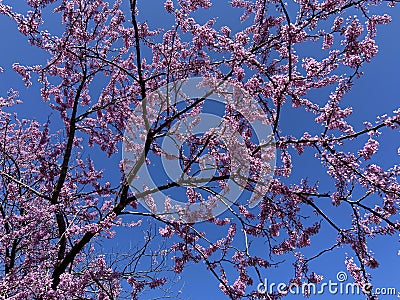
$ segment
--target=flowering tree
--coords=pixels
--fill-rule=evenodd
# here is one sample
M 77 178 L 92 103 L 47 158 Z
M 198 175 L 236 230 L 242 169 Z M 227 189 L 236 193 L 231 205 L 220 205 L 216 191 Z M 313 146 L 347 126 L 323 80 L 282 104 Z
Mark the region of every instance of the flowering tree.
M 309 269 L 309 263 L 342 247 L 348 247 L 351 252 L 345 262 L 348 271 L 360 287 L 372 281 L 368 270 L 380 266 L 368 246 L 369 239 L 377 235 L 391 236 L 399 231 L 398 211 L 400 188 L 398 181 L 399 166 L 382 167 L 375 157 L 384 134 L 399 131 L 400 109 L 360 124 L 349 124 L 352 107 L 344 107 L 342 101 L 362 72 L 363 68 L 379 51 L 375 43 L 378 25 L 390 23 L 391 16 L 374 14 L 379 1 L 356 0 L 297 1 L 231 0 L 231 10 L 241 10 L 240 31 L 212 19 L 202 22 L 202 12 L 213 9 L 210 0 L 166 0 L 162 12 L 174 23 L 171 28 L 154 28 L 141 14 L 136 0 L 27 0 L 24 12 L 0 1 L 0 13 L 12 19 L 23 36 L 47 58 L 47 63 L 27 66 L 16 63 L 12 66 L 29 89 L 40 88 L 40 97 L 54 112 L 46 123 L 20 118 L 14 113 L 22 100 L 14 89 L 0 99 L 0 189 L 0 298 L 5 299 L 98 299 L 137 298 L 148 289 L 165 289 L 172 273 L 181 273 L 187 264 L 203 262 L 229 299 L 279 299 L 285 293 L 262 293 L 256 288 L 271 267 L 279 265 L 280 257 L 293 257 L 294 275 L 287 278 L 288 284 L 319 283 L 323 278 Z M 157 189 L 145 182 L 139 186 L 141 168 L 157 163 L 161 157 L 179 163 L 178 179 L 164 181 L 161 172 L 156 177 Z M 200 135 L 192 128 L 203 119 L 210 94 L 220 95 L 224 100 L 218 126 L 212 126 Z M 101 242 L 118 239 L 118 228 L 129 228 L 129 233 L 144 237 L 128 251 L 106 251 Z M 298 158 L 318 160 L 329 181 L 319 184 L 316 170 L 300 179 L 290 173 Z M 302 136 L 294 136 L 280 125 L 290 110 L 303 112 L 313 121 L 305 122 Z M 196 87 L 203 85 L 212 93 L 194 97 L 182 97 L 182 101 L 175 101 L 167 94 L 181 95 L 176 83 L 200 77 Z M 312 237 L 325 232 L 335 233 L 330 245 L 307 258 L 301 248 L 312 246 Z M 163 143 L 173 132 L 178 155 L 169 154 Z M 238 186 L 242 196 L 237 201 L 230 198 L 228 180 Z M 271 129 L 264 138 L 256 137 L 255 121 Z M 175 212 L 170 200 L 171 195 L 187 205 L 180 208 L 185 215 Z M 116 157 L 120 160 L 120 176 L 108 171 Z M 162 212 L 157 208 L 153 194 L 164 192 Z M 348 219 L 338 224 L 333 216 L 336 211 L 345 212 Z M 189 216 L 187 208 L 197 203 L 204 209 Z M 308 56 L 307 47 L 320 47 L 318 55 Z M 368 299 L 378 299 L 369 289 L 362 289 Z M 220 216 L 212 210 L 221 205 L 226 211 Z M 100 166 L 103 161 L 110 161 L 105 172 Z M 212 169 L 205 178 L 196 175 Z M 121 160 L 121 148 L 128 154 Z

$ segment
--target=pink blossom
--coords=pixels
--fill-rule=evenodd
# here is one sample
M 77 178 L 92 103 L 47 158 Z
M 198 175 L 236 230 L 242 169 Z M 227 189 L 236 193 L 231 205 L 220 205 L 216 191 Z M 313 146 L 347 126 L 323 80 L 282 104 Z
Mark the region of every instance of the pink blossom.
M 172 0 L 166 0 L 164 4 L 164 7 L 168 13 L 172 13 L 174 9 L 174 6 Z

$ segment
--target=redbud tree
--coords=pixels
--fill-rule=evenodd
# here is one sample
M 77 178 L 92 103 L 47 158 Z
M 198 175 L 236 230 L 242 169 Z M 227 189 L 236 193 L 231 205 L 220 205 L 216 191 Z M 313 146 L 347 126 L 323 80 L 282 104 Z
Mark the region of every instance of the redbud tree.
M 343 262 L 358 287 L 374 283 L 369 272 L 380 264 L 368 245 L 372 237 L 395 238 L 400 228 L 398 217 L 400 186 L 397 153 L 391 153 L 383 165 L 377 157 L 385 136 L 399 133 L 400 109 L 396 107 L 376 119 L 350 120 L 359 100 L 347 95 L 379 50 L 376 41 L 378 27 L 391 23 L 390 15 L 376 12 L 379 7 L 395 6 L 395 2 L 368 0 L 271 0 L 227 0 L 226 9 L 215 14 L 239 16 L 230 24 L 209 16 L 215 6 L 210 0 L 169 0 L 158 6 L 151 2 L 131 0 L 30 0 L 15 2 L 2 0 L 0 4 L 1 18 L 9 18 L 31 48 L 43 53 L 34 64 L 15 63 L 2 66 L 1 72 L 17 72 L 30 93 L 23 96 L 12 88 L 0 98 L 0 299 L 148 299 L 146 291 L 158 291 L 158 295 L 168 294 L 168 287 L 189 264 L 206 269 L 216 286 L 230 299 L 279 299 L 285 296 L 283 291 L 262 292 L 256 287 L 268 275 L 279 270 L 282 261 L 290 261 L 292 266 L 285 279 L 287 284 L 320 283 L 323 277 L 311 268 L 312 262 L 346 248 L 348 256 Z M 19 117 L 17 112 L 24 106 L 31 110 L 44 107 L 45 121 Z M 181 91 L 179 87 L 192 78 L 200 78 L 192 88 L 207 87 L 204 95 L 190 96 L 191 91 Z M 212 112 L 218 115 L 218 122 L 205 130 L 195 129 Z M 175 177 L 169 178 L 162 169 L 161 159 L 176 163 Z M 124 249 L 116 247 L 127 235 L 136 237 L 134 245 Z M 154 15 L 141 15 L 141 6 L 154 5 Z M 147 168 L 156 186 L 150 185 L 139 171 Z M 294 170 L 303 161 L 310 165 L 299 177 Z M 175 143 L 177 154 L 172 154 L 166 147 L 167 139 Z M 366 299 L 378 299 L 371 289 L 363 289 Z M 287 119 L 299 112 L 298 119 L 291 121 L 296 133 L 290 130 Z M 168 23 L 162 28 L 151 23 L 160 17 Z M 211 94 L 222 99 L 218 104 L 207 104 Z M 232 198 L 235 185 L 241 197 Z M 318 240 L 327 243 L 317 248 Z M 195 204 L 202 209 L 190 210 Z M 224 208 L 215 214 L 215 207 Z

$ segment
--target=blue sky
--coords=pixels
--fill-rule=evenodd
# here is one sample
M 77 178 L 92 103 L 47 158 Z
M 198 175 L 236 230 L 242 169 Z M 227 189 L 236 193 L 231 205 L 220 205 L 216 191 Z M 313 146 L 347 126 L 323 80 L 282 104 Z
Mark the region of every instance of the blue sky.
M 400 89 L 398 73 L 400 66 L 399 44 L 400 46 L 400 27 L 399 8 L 392 10 L 383 7 L 377 10 L 391 12 L 393 19 L 391 24 L 378 27 L 378 39 L 379 53 L 370 64 L 364 66 L 364 76 L 356 80 L 356 84 L 346 96 L 344 102 L 355 109 L 350 119 L 355 128 L 361 128 L 363 120 L 374 122 L 376 116 L 391 112 L 399 106 L 399 95 Z M 20 76 L 12 72 L 11 64 L 17 61 L 23 64 L 41 64 L 47 60 L 42 51 L 32 48 L 17 30 L 15 25 L 4 16 L 0 16 L 0 32 L 2 39 L 0 46 L 0 66 L 6 71 L 0 75 L 0 95 L 4 95 L 10 87 L 20 91 L 21 99 L 25 102 L 17 108 L 20 117 L 31 118 L 46 121 L 50 113 L 46 104 L 42 104 L 37 86 L 26 89 L 20 80 Z M 373 272 L 373 283 L 378 287 L 395 287 L 400 293 L 400 285 L 398 274 L 400 267 L 400 257 L 396 254 L 400 247 L 398 236 L 387 238 L 375 238 L 370 245 L 380 263 L 380 268 Z M 189 265 L 180 276 L 181 278 L 173 290 L 182 289 L 181 298 L 194 300 L 207 299 L 228 299 L 218 288 L 218 283 L 205 268 L 203 263 Z M 139 1 L 139 21 L 148 21 L 150 27 L 170 27 L 174 19 L 163 10 L 163 1 L 157 0 Z M 341 271 L 345 271 L 344 261 L 346 252 L 352 253 L 349 249 L 343 248 L 325 255 L 311 265 L 318 274 L 322 274 L 326 280 L 336 280 L 336 274 Z M 199 18 L 205 20 L 211 17 L 217 17 L 217 28 L 227 24 L 238 30 L 244 26 L 239 23 L 240 9 L 233 13 L 227 13 L 228 2 L 219 0 L 208 11 L 202 10 L 198 13 Z M 310 160 L 306 155 L 294 161 L 293 181 L 304 176 L 319 179 L 322 187 L 327 176 L 321 172 L 317 160 Z M 397 149 L 400 145 L 397 135 L 386 131 L 382 140 L 382 150 L 375 158 L 384 165 L 399 163 L 400 158 L 397 154 Z M 281 125 L 284 132 L 299 137 L 309 122 L 303 113 L 289 109 L 284 112 Z M 285 280 L 293 271 L 289 262 L 278 269 L 270 268 L 263 274 L 268 281 L 278 283 Z M 312 247 L 304 251 L 309 254 L 315 253 L 336 236 L 326 225 L 323 235 L 312 239 Z M 129 232 L 121 229 L 117 243 L 125 246 L 141 238 L 141 231 Z M 116 177 L 119 157 L 115 157 L 103 163 L 105 169 Z M 337 222 L 349 222 L 348 217 L 343 210 L 330 211 Z M 325 294 L 321 296 L 311 296 L 311 299 L 340 299 L 340 295 Z M 310 57 L 320 50 L 314 47 L 303 49 Z M 332 206 L 328 203 L 317 203 L 323 208 L 328 209 Z M 213 229 L 207 224 L 198 224 L 198 228 Z M 50 118 L 57 124 L 58 114 L 54 113 Z M 346 296 L 346 299 L 362 299 L 362 296 Z M 285 299 L 301 299 L 301 296 L 290 296 Z M 261 254 L 263 245 L 259 244 L 257 249 Z M 380 299 L 393 299 L 393 296 L 385 296 Z M 315 93 L 314 97 L 323 97 L 322 94 Z M 16 1 L 15 5 L 20 5 L 22 1 Z M 149 300 L 150 294 L 142 298 Z M 216 236 L 220 234 L 216 232 L 211 234 Z M 151 294 L 158 295 L 158 291 Z M 146 226 L 147 222 L 142 223 Z

